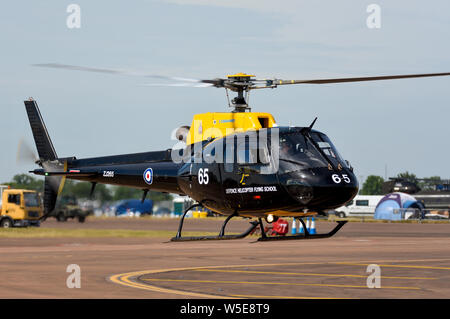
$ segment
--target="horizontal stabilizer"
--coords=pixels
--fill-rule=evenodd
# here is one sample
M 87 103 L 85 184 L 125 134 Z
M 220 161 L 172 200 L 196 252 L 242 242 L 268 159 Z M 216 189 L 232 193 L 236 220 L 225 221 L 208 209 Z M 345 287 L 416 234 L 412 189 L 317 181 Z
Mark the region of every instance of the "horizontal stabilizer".
M 92 177 L 100 175 L 100 173 L 96 172 L 81 171 L 77 169 L 70 169 L 67 171 L 48 171 L 41 169 L 37 169 L 29 172 L 37 175 L 50 176 L 75 177 Z

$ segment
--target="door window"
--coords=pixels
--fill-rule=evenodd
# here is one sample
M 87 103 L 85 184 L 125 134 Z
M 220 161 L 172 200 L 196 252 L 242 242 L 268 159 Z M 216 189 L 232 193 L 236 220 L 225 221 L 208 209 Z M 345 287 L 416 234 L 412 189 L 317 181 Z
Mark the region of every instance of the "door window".
M 9 195 L 8 196 L 8 203 L 17 204 L 15 205 L 20 205 L 20 194 L 11 194 Z

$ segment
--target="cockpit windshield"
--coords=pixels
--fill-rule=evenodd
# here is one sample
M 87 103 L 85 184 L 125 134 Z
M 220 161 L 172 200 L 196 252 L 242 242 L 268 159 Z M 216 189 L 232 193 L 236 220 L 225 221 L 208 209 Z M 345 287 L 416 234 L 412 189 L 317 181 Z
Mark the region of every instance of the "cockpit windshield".
M 322 167 L 327 167 L 331 162 L 335 167 L 340 163 L 343 167 L 346 162 L 342 159 L 334 146 L 325 134 L 317 132 L 311 132 L 309 137 L 304 135 L 298 131 L 281 134 L 280 137 L 280 170 L 283 172 L 288 172 L 300 169 Z
M 298 132 L 293 132 L 280 135 L 280 146 L 279 157 L 280 161 L 279 165 L 282 172 L 288 172 L 304 168 L 319 167 L 323 167 L 329 165 L 326 160 L 315 147 L 310 140 Z

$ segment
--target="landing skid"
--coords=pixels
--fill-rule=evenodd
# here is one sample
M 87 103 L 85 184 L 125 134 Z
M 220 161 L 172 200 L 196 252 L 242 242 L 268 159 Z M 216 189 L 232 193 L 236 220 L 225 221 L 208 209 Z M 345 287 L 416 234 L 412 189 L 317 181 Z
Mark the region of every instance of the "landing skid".
M 286 240 L 290 240 L 311 239 L 328 238 L 336 234 L 348 221 L 337 221 L 336 227 L 328 233 L 322 234 L 311 234 L 309 233 L 303 220 L 300 217 L 299 219 L 303 226 L 304 232 L 303 234 L 283 236 L 268 236 L 265 234 L 261 219 L 259 222 L 262 234 L 258 241 L 265 241 Z
M 186 214 L 193 208 L 203 206 L 200 204 L 196 204 L 189 207 L 182 215 L 177 233 L 175 237 L 171 238 L 171 241 L 189 241 L 212 240 L 227 240 L 244 238 L 253 233 L 253 232 L 259 225 L 261 230 L 261 236 L 258 241 L 290 240 L 308 239 L 329 238 L 338 232 L 348 221 L 338 221 L 336 227 L 328 233 L 324 234 L 310 234 L 307 229 L 304 222 L 300 217 L 299 219 L 303 226 L 304 234 L 284 236 L 267 236 L 262 221 L 260 217 L 257 221 L 250 222 L 250 227 L 245 231 L 239 234 L 229 235 L 225 235 L 225 229 L 227 224 L 231 218 L 238 216 L 237 211 L 227 217 L 222 226 L 220 232 L 217 236 L 196 236 L 182 237 L 182 228 Z
M 201 206 L 201 204 L 195 204 L 188 208 L 184 213 L 180 221 L 179 228 L 176 236 L 170 239 L 173 241 L 187 241 L 210 240 L 223 240 L 240 239 L 245 237 L 249 235 L 259 224 L 258 222 L 254 221 L 250 222 L 250 227 L 245 231 L 240 234 L 229 235 L 225 235 L 225 228 L 230 219 L 239 215 L 235 212 L 227 217 L 222 226 L 220 232 L 217 236 L 199 236 L 183 237 L 181 234 L 185 216 L 186 216 L 187 212 L 193 208 Z

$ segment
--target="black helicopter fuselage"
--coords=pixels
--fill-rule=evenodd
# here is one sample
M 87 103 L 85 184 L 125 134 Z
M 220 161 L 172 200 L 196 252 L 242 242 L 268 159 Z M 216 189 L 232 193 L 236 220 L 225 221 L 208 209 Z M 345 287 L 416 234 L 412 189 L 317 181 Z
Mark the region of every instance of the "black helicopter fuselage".
M 226 215 L 230 215 L 237 212 L 240 216 L 251 217 L 262 217 L 269 212 L 281 211 L 290 216 L 301 216 L 306 210 L 314 212 L 335 208 L 343 205 L 356 195 L 358 188 L 358 182 L 348 162 L 343 160 L 327 136 L 321 132 L 301 127 L 276 127 L 253 132 L 258 142 L 253 147 L 248 132 L 236 133 L 226 137 L 213 139 L 182 149 L 81 159 L 71 158 L 58 158 L 59 167 L 65 166 L 60 170 L 38 169 L 33 173 L 48 176 L 61 176 L 72 179 L 97 183 L 127 186 L 147 190 L 187 195 L 213 211 Z
M 261 240 L 268 240 L 261 216 L 270 223 L 280 216 L 295 216 L 301 221 L 304 236 L 281 236 L 282 239 L 326 238 L 333 236 L 347 221 L 337 221 L 338 225 L 328 234 L 310 234 L 302 218 L 311 212 L 319 212 L 339 207 L 351 200 L 358 192 L 358 182 L 349 163 L 341 157 L 332 143 L 325 134 L 312 129 L 316 120 L 308 127 L 277 127 L 273 119 L 270 126 L 268 116 L 242 119 L 238 125 L 235 116 L 215 118 L 207 114 L 203 118 L 207 120 L 204 126 L 189 128 L 189 141 L 194 143 L 182 148 L 170 149 L 165 151 L 82 159 L 58 157 L 46 129 L 36 102 L 31 97 L 25 104 L 39 156 L 38 164 L 43 168 L 31 172 L 45 176 L 44 189 L 44 211 L 46 217 L 55 207 L 58 194 L 62 189 L 65 178 L 92 182 L 91 194 L 97 183 L 121 185 L 143 189 L 143 200 L 150 190 L 187 195 L 199 202 L 186 209 L 181 218 L 177 235 L 171 240 L 234 239 L 246 237 L 259 225 L 261 232 Z M 254 75 L 239 73 L 222 78 L 197 80 L 177 78 L 189 85 L 225 88 L 227 95 L 229 90 L 238 94 L 232 101 L 228 99 L 229 105 L 235 107 L 232 113 L 241 114 L 251 110 L 245 98 L 251 90 L 268 88 L 272 89 L 282 85 L 305 84 L 322 84 L 446 76 L 450 73 L 436 73 L 299 80 L 267 79 L 256 79 Z M 208 237 L 184 238 L 181 234 L 184 218 L 189 210 L 198 205 L 202 205 L 216 212 L 228 215 L 218 236 Z M 252 221 L 249 229 L 238 235 L 225 235 L 225 228 L 229 220 L 236 215 L 244 217 L 258 217 L 258 222 Z M 124 74 L 120 71 L 50 63 L 37 66 L 105 73 Z M 221 133 L 203 137 L 204 130 L 215 129 Z M 218 119 L 221 124 L 234 122 L 232 126 L 215 126 Z M 222 132 L 227 129 L 236 129 L 244 132 L 226 132 Z M 158 75 L 157 78 L 178 79 Z

